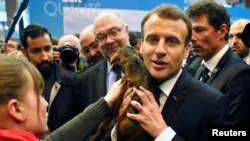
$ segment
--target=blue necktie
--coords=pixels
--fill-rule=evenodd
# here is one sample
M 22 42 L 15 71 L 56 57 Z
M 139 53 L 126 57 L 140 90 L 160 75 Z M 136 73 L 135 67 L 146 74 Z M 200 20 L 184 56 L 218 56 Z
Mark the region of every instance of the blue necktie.
M 113 65 L 112 70 L 116 75 L 116 77 L 115 81 L 119 80 L 121 77 L 121 70 L 122 70 L 120 65 L 117 63 Z

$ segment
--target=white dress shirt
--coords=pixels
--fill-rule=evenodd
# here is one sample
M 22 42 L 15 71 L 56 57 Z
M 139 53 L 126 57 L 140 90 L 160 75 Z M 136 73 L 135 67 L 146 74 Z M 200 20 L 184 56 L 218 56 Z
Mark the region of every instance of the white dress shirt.
M 107 65 L 106 78 L 106 85 L 107 91 L 108 93 L 111 87 L 112 87 L 116 80 L 116 74 L 113 70 L 112 72 L 112 67 L 110 63 L 110 62 L 107 61 Z M 124 76 L 124 75 L 123 71 L 121 75 Z
M 182 69 L 180 69 L 178 73 L 172 78 L 166 81 L 159 86 L 162 92 L 160 95 L 160 110 L 162 111 L 163 108 L 167 100 L 167 99 L 176 83 L 180 75 L 181 75 Z M 169 126 L 154 140 L 157 141 L 171 141 L 176 134 L 176 132 Z M 115 126 L 111 132 L 111 139 L 112 141 L 116 141 L 117 139 L 116 132 L 115 127 L 116 129 L 116 124 Z
M 230 47 L 226 44 L 221 50 L 210 59 L 208 61 L 204 61 L 203 59 L 202 64 L 204 64 L 209 70 L 209 71 L 208 75 L 211 76 L 213 72 L 214 72 L 218 71 L 216 69 L 216 67 L 221 59 L 227 51 L 229 48 Z
M 162 91 L 161 95 L 160 96 L 160 110 L 162 111 L 163 108 L 170 94 L 178 79 L 181 74 L 182 70 L 181 68 L 180 70 L 177 74 L 177 75 L 170 79 L 166 81 L 159 86 Z M 157 141 L 171 141 L 176 134 L 176 132 L 169 126 L 154 140 Z

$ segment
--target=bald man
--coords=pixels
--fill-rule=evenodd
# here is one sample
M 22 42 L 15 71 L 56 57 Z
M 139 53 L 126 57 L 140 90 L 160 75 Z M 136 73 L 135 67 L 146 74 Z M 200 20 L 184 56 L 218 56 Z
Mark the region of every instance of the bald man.
M 97 16 L 94 22 L 94 33 L 95 37 L 98 42 L 98 45 L 105 59 L 99 63 L 94 66 L 90 68 L 81 75 L 79 80 L 80 90 L 78 91 L 84 92 L 84 107 L 86 107 L 90 104 L 97 100 L 101 97 L 105 96 L 115 82 L 118 75 L 111 66 L 110 62 L 110 58 L 123 47 L 130 45 L 129 42 L 128 27 L 124 20 L 117 14 L 112 12 L 105 12 Z M 105 134 L 110 138 L 109 134 Z
M 61 53 L 62 51 L 61 49 L 61 52 L 54 51 L 54 56 L 55 60 L 59 61 L 59 64 L 63 66 L 65 69 L 75 72 L 77 72 L 77 62 L 79 59 L 80 42 L 78 38 L 74 35 L 70 34 L 68 34 L 63 36 L 59 39 L 57 49 L 60 49 L 62 47 L 72 47 L 77 49 L 75 50 L 71 50 L 74 51 L 76 56 L 73 56 L 73 54 L 69 56 L 66 56 L 64 57 L 65 59 L 62 59 Z M 75 57 L 74 63 L 69 60 L 64 60 L 66 59 L 70 59 L 70 57 Z
M 103 60 L 104 60 L 104 58 L 98 46 L 98 42 L 95 40 L 94 29 L 93 30 L 94 26 L 92 25 L 88 25 L 81 31 L 80 35 L 79 39 L 80 37 L 81 52 L 86 58 L 88 62 L 89 66 L 90 67 L 98 63 Z
M 249 47 L 246 46 L 243 42 L 241 38 L 242 33 L 246 25 L 246 24 L 250 23 L 250 20 L 248 19 L 241 19 L 236 21 L 231 25 L 230 32 L 230 39 L 229 43 L 232 50 L 234 52 L 240 57 L 248 64 L 250 64 L 250 51 Z
M 111 12 L 106 12 L 99 15 L 95 18 L 94 25 L 94 34 L 98 43 L 98 45 L 105 59 L 99 63 L 85 71 L 80 77 L 80 83 L 81 90 L 85 92 L 84 95 L 86 96 L 85 101 L 86 107 L 93 102 L 97 100 L 101 97 L 106 95 L 106 94 L 112 86 L 115 81 L 117 75 L 112 69 L 110 62 L 110 58 L 118 51 L 123 47 L 129 45 L 128 26 L 124 21 L 118 14 Z
M 60 52 L 56 51 L 55 50 L 53 54 L 54 56 L 54 60 L 59 61 L 59 63 L 66 69 L 75 72 L 80 73 L 84 72 L 88 65 L 88 62 L 87 64 L 85 56 L 80 53 L 80 41 L 75 35 L 71 34 L 68 34 L 61 37 L 58 42 L 57 50 L 62 47 L 65 46 L 69 46 L 73 47 L 77 49 L 75 53 L 76 57 L 75 61 L 73 62 L 68 62 L 62 61 L 60 56 L 61 54 Z M 72 56 L 71 54 L 70 56 Z

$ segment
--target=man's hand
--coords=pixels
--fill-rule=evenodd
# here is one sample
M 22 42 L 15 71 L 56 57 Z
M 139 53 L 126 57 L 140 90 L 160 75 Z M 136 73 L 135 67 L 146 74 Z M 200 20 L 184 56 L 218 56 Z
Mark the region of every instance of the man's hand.
M 53 50 L 53 55 L 54 61 L 59 62 L 60 61 L 60 57 L 61 53 L 59 51 Z
M 140 86 L 139 89 L 133 88 L 133 89 L 138 96 L 140 97 L 142 104 L 139 103 L 139 102 L 132 100 L 130 104 L 140 112 L 137 114 L 127 113 L 127 117 L 138 122 L 145 131 L 150 134 L 153 138 L 157 138 L 167 127 L 167 126 L 163 118 L 159 107 L 152 93 L 144 88 Z

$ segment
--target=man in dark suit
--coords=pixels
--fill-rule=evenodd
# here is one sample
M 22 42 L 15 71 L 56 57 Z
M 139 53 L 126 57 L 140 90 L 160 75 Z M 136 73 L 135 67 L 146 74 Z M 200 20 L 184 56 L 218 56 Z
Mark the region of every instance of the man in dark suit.
M 148 13 L 144 18 L 141 24 L 142 38 L 141 52 L 143 56 L 143 60 L 146 67 L 153 78 L 156 85 L 158 85 L 162 92 L 160 94 L 159 107 L 151 92 L 141 87 L 137 89 L 134 88 L 134 92 L 141 98 L 142 103 L 132 101 L 131 104 L 140 112 L 137 114 L 128 113 L 127 116 L 132 119 L 138 121 L 143 128 L 156 140 L 160 140 L 164 141 L 169 140 L 204 141 L 208 140 L 208 135 L 209 127 L 213 127 L 215 125 L 222 125 L 228 113 L 228 107 L 226 97 L 217 90 L 198 81 L 193 78 L 181 67 L 184 56 L 186 56 L 188 52 L 187 48 L 192 35 L 192 29 L 191 22 L 187 16 L 177 7 L 172 5 L 161 5 Z M 126 104 L 128 98 L 126 98 L 124 104 Z
M 94 32 L 98 46 L 103 55 L 105 59 L 99 63 L 93 66 L 87 70 L 80 76 L 79 81 L 80 92 L 84 92 L 84 108 L 96 101 L 101 97 L 105 96 L 115 81 L 121 77 L 121 69 L 120 72 L 114 70 L 110 63 L 111 57 L 121 48 L 129 45 L 128 27 L 122 18 L 118 14 L 111 12 L 106 12 L 97 16 L 94 22 Z M 102 139 L 109 140 L 110 138 L 110 134 L 111 128 L 106 130 L 105 135 Z
M 82 103 L 83 94 L 76 91 L 76 82 L 78 75 L 72 72 L 65 70 L 63 67 L 53 60 L 53 56 L 52 37 L 49 31 L 45 27 L 35 24 L 31 24 L 26 27 L 20 37 L 22 45 L 21 51 L 28 59 L 31 62 L 35 65 L 42 75 L 44 79 L 45 83 L 45 88 L 43 92 L 43 96 L 49 104 L 48 109 L 48 126 L 51 132 L 55 130 L 71 119 L 78 114 L 83 111 L 83 101 Z
M 110 62 L 110 58 L 121 48 L 129 45 L 128 27 L 124 21 L 120 16 L 115 13 L 111 12 L 103 13 L 97 17 L 94 22 L 94 32 L 99 45 L 98 45 L 101 51 L 104 56 L 105 60 L 97 64 L 89 69 L 81 75 L 79 80 L 80 90 L 84 92 L 84 101 L 85 107 L 99 99 L 100 97 L 105 96 L 107 92 L 108 92 L 112 85 L 116 80 L 117 75 L 112 69 Z
M 191 46 L 195 54 L 195 56 L 200 57 L 203 59 L 198 69 L 195 74 L 195 78 L 202 81 L 211 86 L 219 90 L 227 96 L 229 100 L 230 113 L 232 120 L 229 124 L 249 124 L 250 116 L 249 112 L 250 112 L 249 106 L 250 102 L 249 100 L 250 84 L 249 82 L 250 78 L 250 70 L 249 66 L 245 64 L 245 62 L 235 54 L 232 51 L 227 44 L 227 40 L 229 39 L 230 18 L 228 13 L 224 7 L 214 2 L 202 1 L 190 6 L 187 10 L 188 15 L 192 21 L 193 31 L 191 42 Z M 203 71 L 201 67 L 206 66 L 208 72 Z

